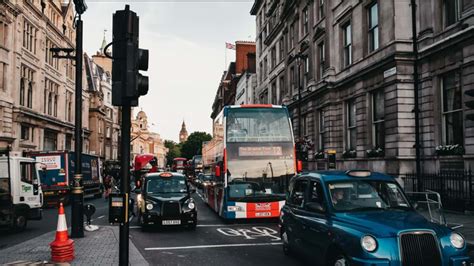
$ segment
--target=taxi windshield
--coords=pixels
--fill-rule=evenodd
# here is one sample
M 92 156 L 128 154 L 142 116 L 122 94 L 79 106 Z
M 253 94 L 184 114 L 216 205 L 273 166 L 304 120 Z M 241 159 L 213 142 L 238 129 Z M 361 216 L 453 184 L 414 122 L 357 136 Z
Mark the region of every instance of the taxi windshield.
M 175 193 L 187 193 L 187 186 L 184 177 L 174 177 L 166 178 L 158 177 L 154 177 L 147 180 L 146 188 L 146 192 L 149 194 Z
M 333 206 L 336 211 L 359 211 L 382 210 L 390 209 L 403 210 L 411 210 L 410 204 L 397 184 L 393 182 L 368 180 L 359 180 L 355 181 L 349 181 L 328 183 L 328 189 L 332 206 Z

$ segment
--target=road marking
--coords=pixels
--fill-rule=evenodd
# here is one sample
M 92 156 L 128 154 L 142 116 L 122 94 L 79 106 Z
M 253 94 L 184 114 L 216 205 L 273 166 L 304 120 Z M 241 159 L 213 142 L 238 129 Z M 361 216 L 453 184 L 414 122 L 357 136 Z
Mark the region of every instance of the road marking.
M 205 245 L 191 246 L 171 247 L 157 247 L 145 248 L 145 251 L 152 251 L 169 250 L 190 249 L 195 249 L 212 248 L 216 248 L 235 247 L 239 247 L 260 246 L 267 246 L 282 245 L 281 241 L 277 243 L 273 242 L 275 243 L 258 243 L 238 244 L 232 244 L 212 245 Z
M 101 219 L 105 217 L 105 215 L 101 215 L 103 216 L 100 216 L 96 219 Z
M 267 237 L 271 238 L 272 241 L 280 241 L 281 239 L 278 235 L 278 231 L 275 230 L 267 227 L 257 226 L 255 226 L 250 229 L 246 228 L 239 229 L 238 227 L 237 229 L 226 227 L 228 228 L 220 228 L 216 229 L 218 232 L 226 236 L 235 237 L 244 237 L 244 239 L 249 240 L 256 239 L 259 237 Z
M 263 226 L 267 224 L 198 224 L 197 227 L 227 227 L 244 226 Z M 128 228 L 133 229 L 138 229 L 142 227 L 140 226 L 131 226 Z

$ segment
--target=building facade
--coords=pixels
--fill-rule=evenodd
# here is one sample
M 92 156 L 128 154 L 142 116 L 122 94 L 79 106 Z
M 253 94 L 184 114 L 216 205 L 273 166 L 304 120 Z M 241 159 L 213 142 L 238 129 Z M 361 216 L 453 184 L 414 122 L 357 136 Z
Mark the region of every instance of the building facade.
M 257 35 L 257 88 L 255 94 L 259 103 L 287 104 L 292 116 L 295 135 L 298 139 L 308 138 L 313 145 L 309 152 L 307 168 L 312 169 L 327 169 L 327 153 L 336 151 L 337 169 L 369 169 L 397 175 L 414 171 L 415 161 L 414 78 L 413 73 L 415 58 L 413 50 L 411 6 L 409 0 L 289 1 L 256 0 L 250 13 L 256 17 Z M 465 113 L 469 112 L 464 103 L 468 97 L 463 93 L 472 83 L 472 59 L 474 46 L 472 39 L 474 20 L 474 2 L 469 0 L 437 0 L 433 1 L 419 1 L 416 16 L 418 43 L 419 83 L 422 166 L 426 172 L 448 168 L 467 169 L 474 154 L 471 121 L 464 121 Z M 448 149 L 457 144 L 462 148 L 444 157 L 437 149 Z
M 95 62 L 97 58 L 100 58 L 99 63 L 106 63 L 105 56 L 102 52 L 99 52 L 91 58 L 85 54 L 84 58 L 87 77 L 87 86 L 90 98 L 89 119 L 89 123 L 92 128 L 89 141 L 90 145 L 90 153 L 97 155 L 105 160 L 118 160 L 118 147 L 120 127 L 119 120 L 120 111 L 118 107 L 112 105 L 112 81 L 111 72 L 107 71 L 100 65 Z M 107 58 L 110 62 L 112 60 Z
M 164 142 L 161 138 L 159 134 L 154 132 L 150 132 L 148 128 L 148 119 L 146 113 L 143 111 L 139 111 L 134 119 L 132 116 L 131 143 L 131 160 L 133 160 L 136 155 L 146 153 L 153 154 L 157 157 L 158 161 L 158 168 L 164 169 L 166 166 L 166 156 L 168 149 L 164 146 Z
M 75 31 L 73 25 L 74 12 L 72 2 L 31 0 L 25 1 L 17 1 L 6 0 L 0 2 L 0 140 L 0 146 L 12 145 L 13 150 L 21 151 L 34 150 L 73 150 L 74 130 L 74 99 L 75 69 L 71 60 L 60 60 L 53 57 L 49 49 L 55 47 L 69 47 L 74 48 L 75 40 Z M 88 139 L 90 132 L 88 121 L 88 93 L 83 89 L 83 104 L 84 151 L 88 153 L 89 147 Z

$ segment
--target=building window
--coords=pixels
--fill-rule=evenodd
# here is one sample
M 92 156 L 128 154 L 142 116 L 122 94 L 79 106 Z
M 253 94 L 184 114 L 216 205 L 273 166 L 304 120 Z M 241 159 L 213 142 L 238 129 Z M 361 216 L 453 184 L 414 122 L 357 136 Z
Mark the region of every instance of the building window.
M 67 150 L 71 150 L 72 136 L 71 134 L 66 134 L 65 145 L 65 149 Z
M 277 90 L 276 81 L 272 83 L 271 91 L 271 95 L 272 101 L 271 99 L 271 104 L 277 104 Z
M 293 65 L 290 69 L 290 85 L 291 91 L 294 95 L 296 87 L 295 82 L 295 70 Z
M 44 145 L 43 150 L 46 151 L 52 151 L 57 150 L 57 133 L 53 131 L 49 130 L 45 130 L 44 133 Z
M 7 40 L 8 25 L 6 23 L 2 22 L 0 22 L 0 46 L 6 46 Z
M 445 27 L 447 27 L 455 23 L 459 20 L 460 12 L 460 5 L 459 0 L 444 0 L 444 13 Z
M 460 72 L 453 72 L 443 77 L 442 82 L 442 100 L 443 128 L 443 132 L 444 138 L 443 140 L 445 145 L 453 145 L 458 144 L 462 146 L 464 143 L 463 113 L 462 111 L 463 107 L 462 100 L 462 90 L 460 80 Z
M 279 41 L 279 61 L 281 62 L 284 58 L 284 36 L 282 36 Z
M 66 108 L 66 112 L 65 117 L 67 121 L 71 122 L 72 120 L 72 97 L 73 97 L 71 92 L 66 92 L 66 105 L 65 103 Z
M 319 151 L 324 151 L 325 149 L 325 143 L 327 139 L 327 130 L 326 126 L 325 114 L 323 110 L 321 110 L 317 113 L 319 113 Z
M 6 71 L 6 64 L 0 62 L 0 89 L 1 91 L 5 91 L 6 89 L 5 83 Z
M 268 61 L 266 56 L 264 57 L 263 70 L 264 78 L 266 78 L 268 74 Z
M 273 69 L 276 65 L 276 46 L 274 46 L 271 50 L 271 69 Z
M 369 52 L 373 51 L 379 48 L 379 38 L 378 17 L 378 6 L 377 2 L 375 2 L 369 7 L 368 12 L 369 12 L 368 16 L 369 22 L 368 20 L 369 30 L 368 34 L 369 40 Z
M 53 115 L 57 118 L 57 113 L 59 94 L 59 85 L 47 79 L 45 79 L 45 98 L 44 96 L 45 102 L 44 106 L 45 112 L 49 115 Z
M 356 148 L 356 137 L 357 139 L 356 132 L 356 107 L 355 100 L 349 100 L 347 103 L 347 110 L 346 120 L 347 126 L 346 130 L 347 136 L 347 140 L 346 149 L 349 150 L 355 150 Z
M 309 128 L 309 115 L 307 114 L 302 116 L 302 123 L 303 121 L 302 126 L 303 124 L 302 130 L 303 136 L 309 137 L 308 136 L 310 135 Z
M 280 76 L 279 83 L 280 97 L 280 101 L 278 102 L 282 103 L 283 99 L 286 95 L 287 93 L 285 83 L 285 78 L 284 76 Z
M 293 22 L 290 27 L 289 35 L 290 33 L 290 35 L 288 39 L 289 41 L 289 49 L 292 49 L 294 47 L 295 35 L 295 23 Z
M 320 19 L 324 18 L 325 14 L 325 0 L 319 0 L 319 19 Z
M 58 100 L 58 95 L 56 95 L 58 94 L 54 95 L 54 111 L 53 109 L 54 113 L 54 116 L 57 117 Z
M 21 140 L 26 141 L 30 140 L 30 132 L 31 128 L 30 127 L 25 125 L 21 125 L 21 129 L 20 136 Z
M 325 51 L 325 45 L 324 41 L 323 41 L 318 44 L 318 56 L 319 64 L 318 79 L 322 79 L 325 69 L 325 62 L 326 58 Z
M 384 96 L 384 90 L 378 90 L 372 94 L 372 115 L 373 137 L 373 143 L 375 148 L 379 148 L 383 149 L 385 146 L 385 136 L 384 113 L 385 109 Z
M 351 25 L 352 24 L 348 23 L 342 27 L 343 31 L 343 66 L 346 67 L 352 64 L 352 38 Z
M 24 19 L 23 43 L 23 47 L 27 49 L 29 51 L 33 53 L 36 53 L 36 47 L 37 29 Z
M 45 56 L 45 62 L 49 65 L 55 68 L 55 69 L 59 69 L 59 58 L 55 58 L 54 59 L 53 54 L 50 50 L 51 48 L 55 48 L 57 47 L 51 40 L 47 39 L 46 38 Z M 65 70 L 68 71 L 68 69 Z
M 263 104 L 267 104 L 268 102 L 268 91 L 266 88 L 260 95 L 260 103 Z
M 21 69 L 20 91 L 20 105 L 25 106 L 29 108 L 32 108 L 33 96 L 33 84 L 34 74 L 33 70 L 29 69 L 28 67 L 22 66 Z
M 303 21 L 302 25 L 303 29 L 303 36 L 307 34 L 308 32 L 309 16 L 308 12 L 308 8 L 306 6 L 303 10 Z
M 310 77 L 310 63 L 311 61 L 309 55 L 306 55 L 304 58 L 304 63 L 303 68 L 304 66 L 304 71 L 303 80 L 304 88 L 306 88 L 308 81 Z
M 111 128 L 109 127 L 107 127 L 106 130 L 106 137 L 109 138 L 111 137 L 111 130 L 110 132 Z

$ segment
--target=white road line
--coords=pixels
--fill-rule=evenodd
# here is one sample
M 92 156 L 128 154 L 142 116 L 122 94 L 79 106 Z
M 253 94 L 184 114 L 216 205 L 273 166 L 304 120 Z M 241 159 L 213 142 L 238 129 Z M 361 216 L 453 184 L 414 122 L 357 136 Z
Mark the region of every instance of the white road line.
M 232 244 L 212 245 L 205 245 L 191 246 L 171 247 L 155 247 L 145 248 L 145 251 L 151 251 L 170 250 L 189 249 L 193 249 L 214 248 L 218 248 L 235 247 L 239 247 L 260 246 L 268 246 L 283 245 L 281 244 L 283 243 L 280 242 L 276 243 L 258 243 L 238 244 Z
M 103 216 L 100 216 L 96 219 L 101 219 L 105 217 L 105 215 L 101 215 Z
M 242 226 L 246 227 L 247 226 L 269 226 L 269 224 L 198 224 L 197 227 L 229 227 Z M 142 227 L 140 226 L 131 226 L 128 228 L 133 229 L 138 229 Z

